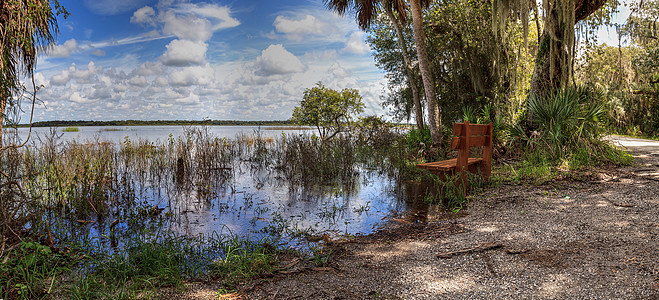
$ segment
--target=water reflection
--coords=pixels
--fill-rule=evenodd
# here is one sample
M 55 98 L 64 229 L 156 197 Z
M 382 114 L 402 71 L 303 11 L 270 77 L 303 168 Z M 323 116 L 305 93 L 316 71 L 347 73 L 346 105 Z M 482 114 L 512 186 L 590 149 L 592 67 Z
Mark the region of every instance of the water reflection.
M 33 144 L 36 148 L 51 151 L 84 151 L 84 145 L 96 145 L 108 153 L 113 168 L 109 173 L 115 183 L 105 193 L 112 207 L 110 215 L 101 213 L 93 226 L 93 234 L 104 236 L 127 231 L 132 224 L 127 221 L 133 214 L 152 219 L 153 223 L 179 233 L 193 236 L 221 231 L 259 239 L 266 237 L 282 237 L 288 242 L 322 235 L 367 234 L 389 222 L 425 222 L 427 213 L 427 206 L 419 195 L 424 193 L 423 186 L 401 182 L 394 173 L 383 171 L 384 163 L 378 160 L 376 164 L 361 161 L 357 152 L 361 151 L 350 138 L 337 138 L 332 145 L 321 145 L 304 130 L 287 131 L 267 130 L 245 126 L 178 127 L 156 126 L 137 126 L 118 129 L 111 127 L 81 127 L 74 137 L 66 132 L 59 141 L 63 150 L 50 149 L 54 141 L 50 141 L 46 129 L 36 128 L 36 134 L 42 136 L 41 145 Z M 80 216 L 81 221 L 94 220 L 94 216 Z M 116 220 L 120 222 L 113 228 L 108 227 Z M 87 165 L 95 165 L 93 158 Z M 131 213 L 126 212 L 134 208 L 138 210 Z

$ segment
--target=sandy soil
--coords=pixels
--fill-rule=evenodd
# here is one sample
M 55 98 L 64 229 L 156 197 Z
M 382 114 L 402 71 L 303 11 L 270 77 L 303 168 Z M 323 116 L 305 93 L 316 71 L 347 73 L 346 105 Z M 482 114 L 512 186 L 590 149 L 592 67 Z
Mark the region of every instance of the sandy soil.
M 563 181 L 541 186 L 525 185 L 504 185 L 488 189 L 483 195 L 476 195 L 467 209 L 458 214 L 437 213 L 426 223 L 395 224 L 381 232 L 331 244 L 333 255 L 325 267 L 315 267 L 303 262 L 294 264 L 290 269 L 245 285 L 238 298 L 249 299 L 659 299 L 659 142 L 613 137 L 617 141 L 633 150 L 639 164 L 621 169 L 598 170 L 590 179 L 582 181 Z M 211 283 L 191 285 L 179 298 L 190 299 L 217 298 L 217 286 Z

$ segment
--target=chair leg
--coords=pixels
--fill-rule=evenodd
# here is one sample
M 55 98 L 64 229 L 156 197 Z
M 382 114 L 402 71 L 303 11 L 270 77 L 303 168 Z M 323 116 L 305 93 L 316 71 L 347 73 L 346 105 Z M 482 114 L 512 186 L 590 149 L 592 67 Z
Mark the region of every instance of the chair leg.
M 467 195 L 468 177 L 468 171 L 466 170 L 462 170 L 460 173 L 460 179 L 461 185 L 460 189 L 462 190 L 462 197 L 466 197 Z

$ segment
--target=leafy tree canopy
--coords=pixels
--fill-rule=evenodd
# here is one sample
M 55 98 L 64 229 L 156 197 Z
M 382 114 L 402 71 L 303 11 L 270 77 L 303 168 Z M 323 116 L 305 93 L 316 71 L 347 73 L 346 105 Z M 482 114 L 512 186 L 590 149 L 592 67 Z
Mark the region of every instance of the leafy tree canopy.
M 314 87 L 306 89 L 300 105 L 294 108 L 291 120 L 297 124 L 314 126 L 318 129 L 321 139 L 325 141 L 346 130 L 352 120 L 353 116 L 364 111 L 364 105 L 358 91 L 354 89 L 343 88 L 340 92 L 326 87 L 319 81 Z

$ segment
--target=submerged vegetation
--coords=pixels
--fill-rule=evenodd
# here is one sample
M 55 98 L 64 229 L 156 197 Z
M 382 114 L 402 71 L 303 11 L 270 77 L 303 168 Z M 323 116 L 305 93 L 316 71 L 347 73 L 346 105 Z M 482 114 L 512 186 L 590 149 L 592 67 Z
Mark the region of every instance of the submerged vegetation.
M 405 136 L 381 121 L 368 119 L 354 134 L 337 136 L 325 142 L 311 134 L 283 134 L 278 137 L 266 137 L 259 131 L 231 139 L 214 137 L 204 128 L 187 128 L 185 136 L 157 143 L 141 140 L 126 140 L 119 144 L 98 141 L 76 142 L 59 142 L 57 131 L 41 139 L 41 146 L 12 149 L 2 152 L 2 171 L 12 180 L 2 180 L 0 208 L 3 257 L 7 258 L 0 273 L 0 297 L 28 299 L 58 295 L 76 298 L 128 298 L 143 297 L 157 287 L 176 286 L 187 280 L 210 278 L 221 281 L 227 291 L 233 290 L 245 279 L 266 274 L 279 267 L 278 255 L 290 252 L 311 264 L 322 264 L 328 256 L 317 243 L 349 232 L 350 222 L 368 216 L 375 199 L 351 205 L 349 199 L 360 189 L 363 174 L 382 174 L 396 180 L 410 165 L 397 157 L 403 157 Z M 317 203 L 318 210 L 293 212 L 299 216 L 289 215 L 281 201 L 258 197 L 241 187 L 244 175 L 251 178 L 256 190 L 275 185 L 286 186 L 294 199 Z M 189 225 L 189 219 L 212 207 L 214 212 L 246 219 L 238 233 L 221 226 L 201 231 Z

